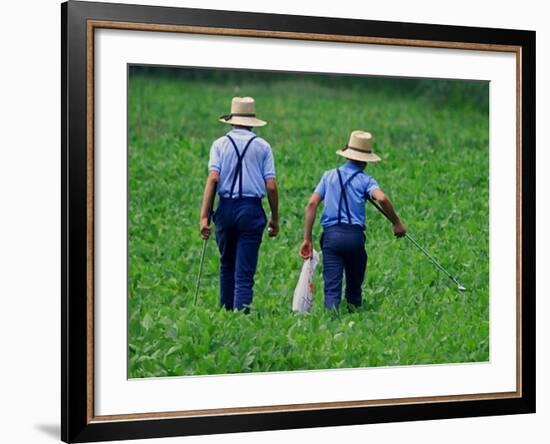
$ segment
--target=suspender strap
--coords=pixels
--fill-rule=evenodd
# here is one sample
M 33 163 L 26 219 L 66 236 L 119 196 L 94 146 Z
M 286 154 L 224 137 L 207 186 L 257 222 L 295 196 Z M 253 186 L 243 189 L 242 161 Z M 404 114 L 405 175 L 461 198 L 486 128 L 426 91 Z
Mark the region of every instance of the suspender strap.
M 352 222 L 351 218 L 351 214 L 347 197 L 346 188 L 353 178 L 363 172 L 359 170 L 355 172 L 347 179 L 345 183 L 343 182 L 340 170 L 337 169 L 338 178 L 340 183 L 341 191 L 339 202 L 338 213 L 338 223 L 341 224 L 341 213 L 342 201 L 345 206 L 348 223 L 351 224 Z
M 237 165 L 236 165 L 229 196 L 231 198 L 233 198 L 234 189 L 238 177 L 239 183 L 239 198 L 242 198 L 242 171 L 243 159 L 247 151 L 253 140 L 257 138 L 257 136 L 254 136 L 248 140 L 243 150 L 242 154 L 240 154 L 236 143 L 232 137 L 228 135 L 226 135 L 232 144 L 234 149 L 237 156 Z
M 342 179 L 341 173 L 339 169 L 337 169 L 338 178 L 340 183 L 341 191 L 339 202 L 338 213 L 338 223 L 340 224 L 342 220 L 341 214 L 342 200 L 344 200 L 346 212 L 347 213 L 348 223 L 351 223 L 351 216 L 347 199 L 347 196 L 345 190 L 345 186 Z

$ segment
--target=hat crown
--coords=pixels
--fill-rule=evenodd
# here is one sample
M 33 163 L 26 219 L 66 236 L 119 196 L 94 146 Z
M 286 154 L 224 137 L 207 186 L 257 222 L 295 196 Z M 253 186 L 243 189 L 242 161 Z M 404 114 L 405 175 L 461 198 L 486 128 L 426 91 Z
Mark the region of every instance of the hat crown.
M 233 97 L 231 104 L 231 114 L 240 114 L 255 115 L 255 100 L 251 97 Z
M 372 135 L 368 132 L 357 130 L 351 133 L 348 144 L 348 147 L 357 149 L 361 150 L 365 152 L 372 152 Z

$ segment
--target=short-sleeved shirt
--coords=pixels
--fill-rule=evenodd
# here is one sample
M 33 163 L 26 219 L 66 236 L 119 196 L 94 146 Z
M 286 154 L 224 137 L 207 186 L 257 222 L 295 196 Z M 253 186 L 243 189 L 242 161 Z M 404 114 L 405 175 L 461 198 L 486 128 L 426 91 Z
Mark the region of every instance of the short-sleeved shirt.
M 242 166 L 242 197 L 263 197 L 266 193 L 265 180 L 275 177 L 275 170 L 273 154 L 269 143 L 260 137 L 256 137 L 251 143 L 244 156 Z M 238 158 L 233 145 L 227 135 L 215 140 L 211 147 L 208 167 L 209 171 L 217 171 L 220 176 L 218 187 L 218 194 L 223 197 L 239 197 L 239 180 L 236 181 L 232 196 L 230 196 L 231 187 L 238 163 Z M 239 128 L 235 128 L 227 133 L 234 141 L 240 154 L 242 154 L 247 142 L 256 135 L 250 130 Z
M 371 199 L 373 191 L 379 187 L 375 179 L 363 172 L 360 172 L 347 183 L 349 178 L 356 172 L 360 171 L 360 167 L 350 161 L 339 167 L 343 183 L 348 185 L 345 186 L 347 199 L 349 206 L 351 221 L 348 220 L 345 204 L 343 200 L 340 206 L 341 187 L 338 176 L 337 169 L 333 169 L 325 172 L 315 190 L 324 201 L 324 207 L 321 218 L 321 225 L 326 228 L 339 223 L 339 206 L 341 223 L 349 223 L 359 225 L 365 228 L 366 224 L 365 207 L 367 197 Z

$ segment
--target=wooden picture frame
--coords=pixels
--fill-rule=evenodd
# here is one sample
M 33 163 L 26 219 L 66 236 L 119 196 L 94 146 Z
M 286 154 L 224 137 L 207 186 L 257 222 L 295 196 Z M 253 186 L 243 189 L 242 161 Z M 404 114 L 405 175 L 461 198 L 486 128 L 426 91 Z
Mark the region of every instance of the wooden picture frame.
M 525 31 L 267 14 L 70 1 L 61 6 L 62 38 L 62 268 L 62 390 L 61 435 L 64 442 L 78 442 L 313 427 L 527 413 L 535 412 L 535 32 Z M 243 37 L 403 46 L 423 48 L 442 48 L 514 53 L 516 57 L 516 124 L 516 197 L 517 345 L 516 390 L 512 392 L 305 404 L 275 405 L 155 413 L 139 412 L 129 415 L 94 415 L 94 103 L 94 33 L 98 29 L 110 29 Z

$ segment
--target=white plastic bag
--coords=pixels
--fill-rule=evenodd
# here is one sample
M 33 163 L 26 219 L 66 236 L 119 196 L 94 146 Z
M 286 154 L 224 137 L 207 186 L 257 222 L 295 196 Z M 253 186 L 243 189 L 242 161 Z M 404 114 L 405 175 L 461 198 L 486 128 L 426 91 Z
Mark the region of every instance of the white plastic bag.
M 292 307 L 293 312 L 302 312 L 309 311 L 312 305 L 313 291 L 313 279 L 314 271 L 319 261 L 319 254 L 314 249 L 313 252 L 312 257 L 304 261 L 297 285 L 294 292 Z

